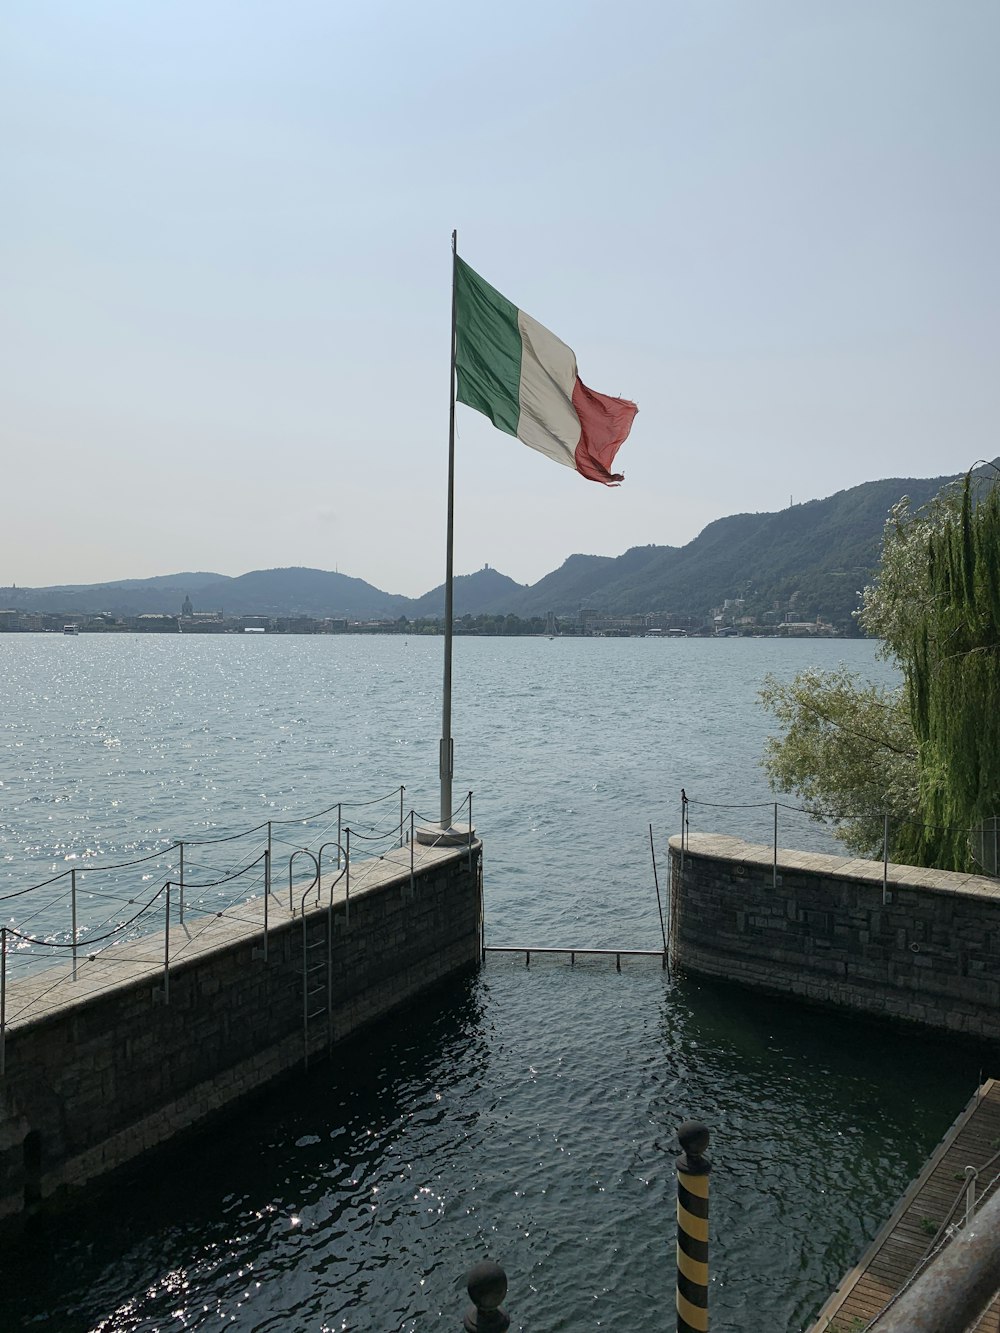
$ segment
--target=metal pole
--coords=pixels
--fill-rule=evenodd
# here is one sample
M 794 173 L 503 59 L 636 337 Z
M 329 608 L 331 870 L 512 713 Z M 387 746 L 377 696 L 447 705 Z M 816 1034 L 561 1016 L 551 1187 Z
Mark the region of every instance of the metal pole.
M 6 1003 L 6 973 L 7 951 L 7 927 L 0 928 L 0 1075 L 5 1074 Z
M 414 865 L 415 849 L 414 813 L 411 809 L 410 816 L 410 829 L 409 833 L 410 843 L 410 890 L 412 895 L 415 889 L 415 867 Z
M 468 869 L 471 874 L 472 868 L 473 821 L 472 809 L 473 799 L 473 794 L 470 790 L 468 794 L 468 810 L 469 824 L 468 847 Z
M 308 955 L 307 924 L 306 914 L 303 903 L 302 922 L 303 976 L 303 1036 L 304 1068 L 308 1071 L 309 1061 L 308 1021 L 309 1015 Z
M 501 1304 L 507 1294 L 508 1284 L 506 1274 L 501 1266 L 490 1260 L 483 1260 L 471 1268 L 467 1275 L 467 1290 L 471 1301 L 463 1320 L 464 1333 L 505 1333 L 510 1326 L 510 1319 Z
M 667 942 L 657 869 L 655 855 L 653 826 L 650 822 L 649 827 L 650 846 L 655 887 L 656 891 L 658 910 L 660 920 L 664 954 L 664 967 L 666 967 L 667 951 Z
M 675 883 L 675 874 L 673 858 L 668 855 L 667 866 L 667 885 L 666 896 L 667 900 L 666 943 L 664 961 L 664 969 L 671 978 L 671 957 L 674 939 Z
M 78 973 L 77 916 L 76 871 L 74 867 L 71 871 L 71 919 L 72 941 L 72 980 L 77 980 Z
M 447 502 L 443 693 L 442 704 L 442 735 L 439 748 L 440 802 L 440 820 L 442 828 L 450 828 L 452 811 L 452 784 L 454 764 L 454 751 L 451 730 L 453 618 L 454 481 L 455 467 L 455 394 L 457 307 L 456 288 L 457 266 L 457 231 L 452 232 L 452 275 L 451 332 L 449 378 L 449 440 Z
M 341 868 L 342 814 L 342 803 L 338 803 L 337 810 L 337 866 L 338 872 Z
M 683 868 L 685 846 L 685 831 L 687 820 L 687 801 L 685 789 L 681 788 L 682 811 L 681 828 L 681 863 Z
M 485 928 L 484 872 L 482 855 L 479 860 L 477 877 L 478 887 L 480 936 L 480 960 L 483 964 L 486 959 Z
M 350 840 L 351 832 L 348 826 L 345 832 L 345 929 L 349 928 L 350 922 Z
M 166 887 L 166 908 L 164 958 L 164 1003 L 169 1005 L 169 942 L 170 920 L 170 895 L 171 883 L 167 880 Z
M 966 1166 L 964 1170 L 966 1179 L 965 1196 L 965 1225 L 968 1226 L 972 1219 L 975 1207 L 976 1184 L 978 1173 L 977 1169 L 971 1166 Z
M 777 866 L 778 844 L 778 803 L 775 801 L 773 816 L 773 855 L 772 878 L 772 888 L 776 889 L 777 885 Z
M 402 784 L 400 787 L 400 815 L 399 828 L 400 848 L 402 849 L 404 845 L 404 796 L 405 788 Z
M 677 1210 L 676 1287 L 677 1333 L 706 1333 L 709 1327 L 708 1306 L 709 1175 L 711 1164 L 704 1155 L 711 1139 L 707 1127 L 699 1122 L 687 1121 L 678 1128 L 677 1135 L 683 1152 L 676 1158 L 677 1186 Z
M 989 1303 L 1000 1285 L 1000 1194 L 995 1194 L 980 1209 L 971 1227 L 964 1228 L 928 1265 L 920 1277 L 869 1327 L 878 1333 L 960 1333 L 970 1327 Z
M 269 907 L 270 865 L 270 848 L 264 851 L 265 867 L 265 890 L 264 913 L 264 929 L 263 960 L 266 964 L 268 960 L 269 920 Z
M 333 1007 L 332 1003 L 333 987 L 333 935 L 334 927 L 332 893 L 331 893 L 326 916 L 327 942 L 327 981 L 326 1004 L 327 1030 L 327 1050 L 333 1049 Z
M 267 822 L 267 846 L 265 866 L 265 895 L 269 897 L 271 889 L 271 865 L 272 843 L 272 830 L 271 821 Z
M 884 814 L 883 837 L 883 867 L 882 890 L 882 905 L 885 906 L 888 901 L 888 856 L 889 834 L 889 819 L 888 810 Z
M 179 921 L 183 926 L 184 918 L 184 844 L 182 840 L 179 845 Z

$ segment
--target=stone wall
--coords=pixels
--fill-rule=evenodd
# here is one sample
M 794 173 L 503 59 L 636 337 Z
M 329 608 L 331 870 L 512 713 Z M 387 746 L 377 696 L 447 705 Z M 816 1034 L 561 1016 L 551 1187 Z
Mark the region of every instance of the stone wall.
M 996 879 L 889 864 L 884 895 L 882 863 L 778 849 L 776 872 L 774 849 L 723 836 L 690 835 L 682 856 L 680 836 L 671 839 L 671 942 L 674 965 L 688 971 L 738 982 L 773 993 L 786 993 L 887 1018 L 907 1020 L 983 1039 L 1000 1038 L 1000 883 Z
M 266 961 L 262 929 L 246 922 L 253 904 L 220 916 L 193 957 L 178 948 L 185 935 L 173 926 L 171 947 L 178 956 L 163 981 L 164 935 L 135 944 L 130 965 L 126 946 L 114 951 L 126 978 L 116 984 L 88 985 L 85 967 L 78 982 L 64 980 L 48 994 L 44 980 L 8 986 L 4 1072 L 0 1080 L 0 1218 L 15 1215 L 64 1186 L 78 1186 L 153 1147 L 304 1062 L 325 1054 L 333 1044 L 481 958 L 480 843 L 474 847 L 424 852 L 412 881 L 409 871 L 386 865 L 365 888 L 351 890 L 349 915 L 343 901 L 293 917 L 271 904 Z M 311 963 L 309 1023 L 304 1023 L 303 952 Z M 28 1003 L 34 993 L 46 998 L 33 1007 Z

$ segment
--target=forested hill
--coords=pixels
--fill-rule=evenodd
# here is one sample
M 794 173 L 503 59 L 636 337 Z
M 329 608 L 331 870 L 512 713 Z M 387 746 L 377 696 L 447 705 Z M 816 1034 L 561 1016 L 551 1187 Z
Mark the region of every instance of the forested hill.
M 657 611 L 699 616 L 727 599 L 745 598 L 748 615 L 793 605 L 797 614 L 806 620 L 820 616 L 846 627 L 858 602 L 857 593 L 876 567 L 881 535 L 888 510 L 905 494 L 916 507 L 929 501 L 951 477 L 927 479 L 897 478 L 867 483 L 827 497 L 771 513 L 733 515 L 713 522 L 683 548 L 654 546 L 634 548 L 615 560 L 573 555 L 558 569 L 528 589 L 513 609 L 520 615 L 542 614 L 549 609 L 564 615 L 584 605 L 604 612 Z
M 905 494 L 916 507 L 928 502 L 951 477 L 927 479 L 899 478 L 876 481 L 773 513 L 738 514 L 714 521 L 686 546 L 656 545 L 632 548 L 619 557 L 577 554 L 529 588 L 488 567 L 455 580 L 456 615 L 575 615 L 582 607 L 617 614 L 655 612 L 704 617 L 727 600 L 744 599 L 746 615 L 758 616 L 792 610 L 799 619 L 823 618 L 848 630 L 859 591 L 876 566 L 882 529 L 889 509 Z M 153 612 L 177 614 L 186 595 L 199 611 L 223 609 L 230 615 L 252 614 L 344 617 L 361 620 L 438 617 L 443 614 L 443 590 L 440 586 L 418 599 L 385 592 L 357 577 L 308 568 L 258 570 L 235 578 L 201 571 L 98 585 L 65 585 L 47 588 L 0 588 L 0 609 L 80 614 L 107 611 L 124 616 Z

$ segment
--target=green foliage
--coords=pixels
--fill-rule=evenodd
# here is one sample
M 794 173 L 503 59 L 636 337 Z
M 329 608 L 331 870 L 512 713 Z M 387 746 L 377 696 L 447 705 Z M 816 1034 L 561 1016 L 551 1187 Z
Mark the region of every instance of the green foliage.
M 967 477 L 959 499 L 949 496 L 947 517 L 928 534 L 926 594 L 914 607 L 902 641 L 914 732 L 920 747 L 920 804 L 923 822 L 909 831 L 909 853 L 923 863 L 958 869 L 972 869 L 967 830 L 1000 812 L 1000 485 L 975 488 L 972 477 Z
M 731 515 L 709 524 L 695 539 L 682 548 L 657 546 L 635 548 L 619 557 L 573 556 L 508 606 L 522 615 L 553 610 L 558 614 L 574 614 L 582 604 L 603 611 L 647 611 L 702 615 L 726 598 L 745 596 L 748 615 L 789 607 L 806 620 L 821 614 L 848 632 L 858 623 L 851 618 L 858 605 L 859 590 L 877 567 L 879 544 L 887 510 L 905 490 L 920 504 L 932 498 L 948 478 L 884 480 L 866 483 L 820 500 L 813 500 L 771 513 Z
M 859 620 L 866 632 L 882 637 L 882 653 L 897 663 L 905 680 L 900 691 L 884 691 L 845 672 L 803 672 L 788 685 L 769 678 L 760 697 L 785 730 L 767 742 L 764 763 L 775 789 L 797 793 L 813 811 L 846 812 L 856 817 L 839 824 L 838 835 L 854 850 L 873 852 L 882 845 L 882 811 L 889 811 L 892 859 L 949 869 L 973 869 L 968 833 L 977 823 L 1000 813 L 1000 483 L 991 475 L 971 474 L 915 512 L 905 497 L 893 506 L 884 529 L 880 572 L 863 594 Z
M 783 735 L 767 739 L 763 764 L 776 791 L 795 792 L 819 822 L 833 814 L 836 836 L 854 851 L 864 854 L 882 853 L 885 810 L 890 813 L 890 837 L 902 819 L 912 819 L 917 812 L 917 752 L 905 693 L 864 682 L 843 667 L 835 671 L 806 670 L 787 683 L 768 675 L 760 694 L 761 702 L 783 727 Z
M 909 497 L 905 495 L 892 506 L 884 525 L 880 565 L 874 579 L 863 589 L 858 620 L 867 634 L 882 640 L 881 655 L 895 660 L 904 674 L 909 660 L 912 627 L 915 614 L 923 614 L 933 598 L 929 583 L 929 552 L 931 541 L 960 513 L 961 489 L 952 482 L 924 505 L 914 511 Z

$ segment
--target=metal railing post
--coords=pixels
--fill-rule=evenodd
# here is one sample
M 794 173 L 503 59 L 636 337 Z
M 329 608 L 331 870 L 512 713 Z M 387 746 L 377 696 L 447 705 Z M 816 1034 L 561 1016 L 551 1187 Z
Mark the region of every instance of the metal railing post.
M 71 916 L 72 960 L 72 979 L 77 981 L 78 973 L 77 919 L 76 869 L 71 870 Z
M 772 877 L 772 888 L 776 890 L 777 884 L 778 833 L 778 803 L 775 801 L 773 815 L 773 854 Z
M 649 823 L 649 835 L 652 865 L 659 917 L 661 926 L 661 934 L 663 946 L 663 970 L 667 970 L 668 962 L 668 944 L 661 897 L 655 853 L 653 825 Z
M 348 826 L 345 832 L 345 929 L 349 928 L 350 922 L 350 842 L 351 832 Z
M 709 1326 L 708 1307 L 709 1173 L 712 1165 L 704 1155 L 710 1140 L 709 1130 L 701 1122 L 687 1121 L 678 1128 L 677 1135 L 683 1152 L 676 1158 L 677 1187 L 676 1306 L 677 1316 L 676 1325 L 677 1333 L 706 1333 Z
M 681 866 L 684 867 L 684 859 L 686 848 L 687 812 L 687 799 L 685 789 L 681 788 Z
M 471 790 L 468 794 L 468 810 L 469 824 L 468 847 L 468 869 L 471 874 L 472 867 L 473 820 L 472 810 L 473 802 L 473 794 Z
M 179 921 L 183 926 L 184 918 L 184 844 L 182 840 L 179 844 Z
M 404 797 L 405 787 L 401 784 L 399 796 L 400 816 L 399 828 L 400 848 L 404 846 Z
M 341 853 L 342 831 L 342 804 L 338 802 L 337 811 L 337 866 L 338 872 L 341 868 Z
M 883 831 L 883 866 L 882 889 L 882 905 L 885 906 L 888 902 L 888 857 L 889 835 L 889 818 L 888 811 L 884 812 Z
M 415 890 L 415 847 L 414 810 L 410 811 L 410 828 L 409 832 L 410 850 L 410 891 L 412 896 Z
M 501 1306 L 508 1289 L 507 1277 L 502 1267 L 492 1260 L 483 1260 L 472 1267 L 467 1274 L 467 1289 L 471 1302 L 464 1316 L 463 1327 L 466 1333 L 504 1333 L 510 1326 L 510 1318 Z
M 167 880 L 166 887 L 165 935 L 164 952 L 164 984 L 163 991 L 165 1004 L 169 1004 L 169 953 L 170 931 L 170 897 L 171 883 Z
M 976 1168 L 967 1165 L 964 1169 L 966 1179 L 965 1190 L 965 1225 L 968 1226 L 972 1219 L 975 1208 L 976 1187 L 978 1172 Z
M 266 876 L 265 881 L 265 893 L 269 896 L 271 889 L 271 882 L 270 875 L 272 855 L 272 825 L 270 819 L 267 824 L 267 859 L 265 863 Z
M 270 848 L 266 848 L 264 853 L 265 867 L 265 887 L 263 960 L 267 964 L 268 958 L 269 926 L 270 867 Z
M 7 953 L 7 928 L 3 926 L 0 930 L 0 1076 L 5 1075 L 6 1004 L 6 975 Z

